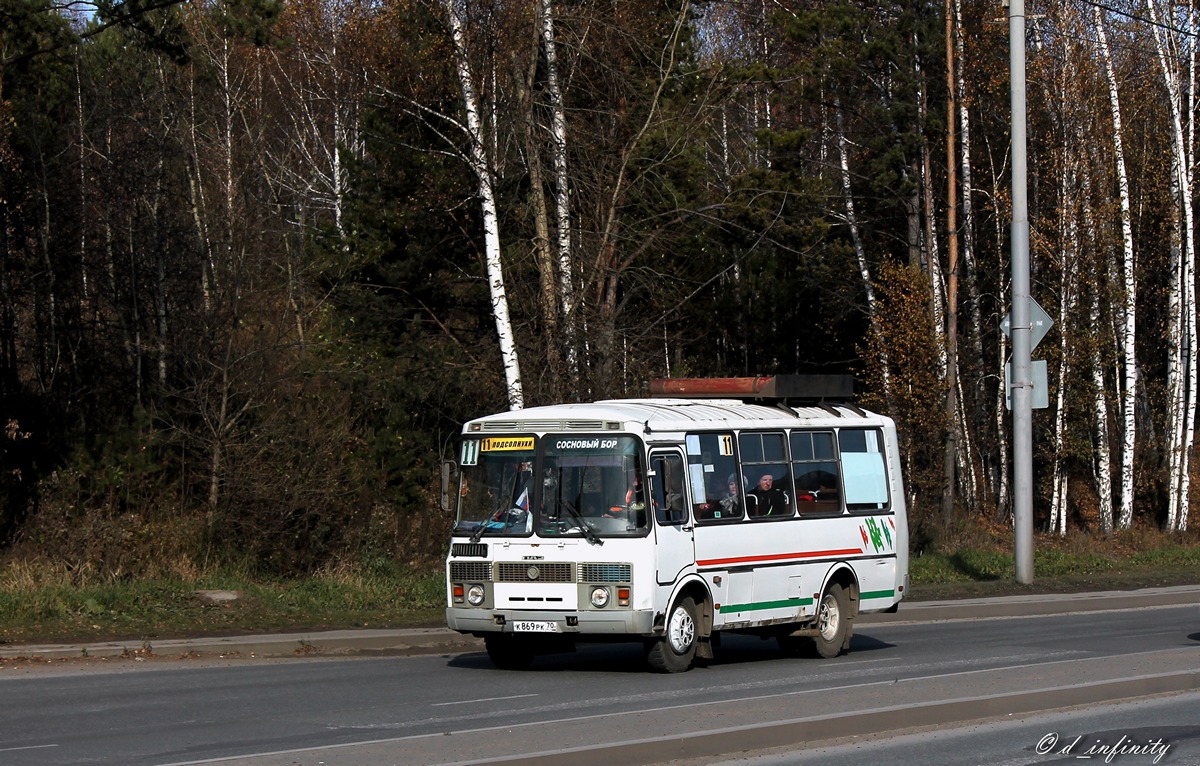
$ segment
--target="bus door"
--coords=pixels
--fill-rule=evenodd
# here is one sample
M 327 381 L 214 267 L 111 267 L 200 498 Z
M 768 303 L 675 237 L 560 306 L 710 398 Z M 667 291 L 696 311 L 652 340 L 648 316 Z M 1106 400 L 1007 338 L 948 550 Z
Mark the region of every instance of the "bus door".
M 650 475 L 651 497 L 655 522 L 655 562 L 657 583 L 664 585 L 674 583 L 683 572 L 694 564 L 695 555 L 692 524 L 686 492 L 687 483 L 684 458 L 680 451 L 659 449 L 650 452 Z

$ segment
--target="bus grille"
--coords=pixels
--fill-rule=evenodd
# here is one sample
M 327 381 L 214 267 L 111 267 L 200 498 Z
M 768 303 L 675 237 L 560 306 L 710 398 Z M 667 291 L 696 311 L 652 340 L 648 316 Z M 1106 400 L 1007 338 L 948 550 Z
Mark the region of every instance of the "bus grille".
M 488 554 L 488 548 L 487 544 L 481 543 L 452 543 L 451 556 L 457 556 L 486 558 Z
M 450 565 L 450 577 L 452 581 L 492 581 L 491 564 L 487 562 L 461 561 L 452 561 Z
M 539 561 L 540 562 L 501 562 L 497 564 L 497 582 L 575 582 L 574 567 L 572 563 L 551 563 Z
M 614 563 L 586 563 L 581 565 L 581 582 L 609 582 L 622 583 L 631 582 L 631 565 Z

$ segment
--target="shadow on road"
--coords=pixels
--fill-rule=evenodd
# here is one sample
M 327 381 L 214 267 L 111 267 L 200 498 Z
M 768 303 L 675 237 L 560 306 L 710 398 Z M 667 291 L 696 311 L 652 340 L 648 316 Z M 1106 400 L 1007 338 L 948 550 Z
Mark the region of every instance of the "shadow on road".
M 523 671 L 505 671 L 496 669 L 484 652 L 462 654 L 449 658 L 447 665 L 454 668 L 498 672 L 538 672 L 645 673 L 649 671 L 644 656 L 644 649 L 639 642 L 607 644 L 581 644 L 576 651 L 539 655 L 528 669 Z M 698 667 L 717 667 L 760 662 L 783 661 L 791 663 L 811 663 L 815 666 L 828 661 L 815 657 L 793 657 L 783 653 L 774 640 L 742 635 L 723 635 L 718 645 L 714 646 L 714 659 L 696 662 Z M 860 653 L 891 649 L 896 645 L 865 635 L 855 635 L 851 642 L 850 657 Z

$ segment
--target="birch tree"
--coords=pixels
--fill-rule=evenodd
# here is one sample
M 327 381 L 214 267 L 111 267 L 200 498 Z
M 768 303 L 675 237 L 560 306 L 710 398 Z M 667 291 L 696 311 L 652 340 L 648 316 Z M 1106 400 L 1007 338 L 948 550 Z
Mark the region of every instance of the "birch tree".
M 487 147 L 489 143 L 484 127 L 474 79 L 469 58 L 461 6 L 454 0 L 440 0 L 444 9 L 454 47 L 456 72 L 459 81 L 466 119 L 465 130 L 469 144 L 468 161 L 476 180 L 483 221 L 485 254 L 490 298 L 505 376 L 508 400 L 511 409 L 522 409 L 524 402 L 519 357 L 511 323 L 503 269 L 497 204 L 494 190 L 492 167 L 489 161 Z
M 834 100 L 834 110 L 836 129 L 836 136 L 845 219 L 850 235 L 866 299 L 868 316 L 872 335 L 880 355 L 879 366 L 881 373 L 881 388 L 885 402 L 891 403 L 890 366 L 888 359 L 887 346 L 884 342 L 876 305 L 876 299 L 872 276 L 870 272 L 854 206 L 854 197 L 852 192 L 848 145 L 845 133 L 845 122 L 840 99 L 836 94 Z
M 956 366 L 960 370 L 954 382 L 958 390 L 956 421 L 959 442 L 958 459 L 960 482 L 968 508 L 978 512 L 981 498 L 981 476 L 980 443 L 983 437 L 979 432 L 984 421 L 982 392 L 973 391 L 963 384 L 963 378 L 984 370 L 981 304 L 976 268 L 974 187 L 971 155 L 970 96 L 965 72 L 967 65 L 967 49 L 961 0 L 954 0 L 950 12 L 953 18 L 953 39 L 949 42 L 954 56 L 953 78 L 948 77 L 948 86 L 954 108 L 947 111 L 950 124 L 958 123 L 958 156 L 947 159 L 950 164 L 957 160 L 961 178 L 960 192 L 957 199 L 961 216 L 950 229 L 957 242 L 961 269 L 954 269 L 966 294 L 969 312 L 966 332 L 971 341 L 965 366 L 960 348 L 956 354 Z
M 1092 392 L 1094 453 L 1092 463 L 1098 501 L 1099 526 L 1102 534 L 1110 535 L 1114 528 L 1113 479 L 1110 435 L 1109 430 L 1109 406 L 1105 375 L 1106 366 L 1101 353 L 1102 333 L 1089 339 Z M 1092 186 L 1090 164 L 1085 164 L 1080 168 L 1083 175 L 1082 211 L 1083 241 L 1095 249 L 1100 249 L 1095 217 L 1091 204 Z M 1101 290 L 1095 279 L 1088 300 L 1088 313 L 1089 325 L 1094 328 L 1101 326 L 1100 294 Z M 1094 151 L 1085 152 L 1090 163 L 1095 155 Z M 1086 146 L 1086 142 L 1079 140 L 1080 147 Z M 1102 271 L 1097 264 L 1096 271 Z
M 558 286 L 563 326 L 567 331 L 564 339 L 552 338 L 551 343 L 564 342 L 569 374 L 573 379 L 578 377 L 578 360 L 575 350 L 577 334 L 575 327 L 574 307 L 575 303 L 573 270 L 574 266 L 571 230 L 571 184 L 568 169 L 568 152 L 566 112 L 559 69 L 558 52 L 554 29 L 554 14 L 551 0 L 541 0 L 540 9 L 541 34 L 545 57 L 547 91 L 550 99 L 552 148 L 555 186 L 555 218 L 559 282 Z
M 1122 328 L 1121 343 L 1123 366 L 1123 376 L 1118 410 L 1122 426 L 1119 513 L 1115 527 L 1124 530 L 1131 528 L 1133 515 L 1134 469 L 1137 421 L 1135 412 L 1138 390 L 1137 334 L 1136 313 L 1137 299 L 1136 262 L 1132 222 L 1130 186 L 1126 164 L 1120 100 L 1113 60 L 1108 42 L 1105 15 L 1097 6 L 1093 12 L 1102 65 L 1107 85 L 1114 151 L 1113 155 L 1120 209 L 1122 256 L 1120 263 L 1121 298 L 1117 306 Z M 1098 405 L 1104 398 L 1101 392 L 1098 396 Z
M 1195 247 L 1193 204 L 1193 114 L 1190 99 L 1196 85 L 1194 47 L 1190 39 L 1194 28 L 1192 8 L 1184 8 L 1182 19 L 1169 12 L 1171 7 L 1158 0 L 1147 0 L 1147 9 L 1169 113 L 1170 149 L 1170 187 L 1174 202 L 1170 254 L 1171 276 L 1168 303 L 1168 410 L 1167 414 L 1168 486 L 1166 529 L 1176 531 L 1186 530 L 1190 501 L 1190 459 L 1194 438 L 1197 386 Z M 1176 23 L 1184 29 L 1179 39 L 1169 35 Z
M 1076 284 L 1075 274 L 1080 248 L 1078 224 L 1073 197 L 1075 190 L 1073 164 L 1077 159 L 1064 140 L 1059 183 L 1060 204 L 1059 239 L 1059 255 L 1060 269 L 1058 327 L 1066 328 L 1075 303 Z M 1067 382 L 1071 377 L 1069 341 L 1068 333 L 1059 332 L 1059 362 L 1056 387 L 1050 513 L 1050 530 L 1061 537 L 1067 533 L 1067 496 L 1068 478 L 1065 466 L 1065 444 L 1068 414 L 1067 395 Z

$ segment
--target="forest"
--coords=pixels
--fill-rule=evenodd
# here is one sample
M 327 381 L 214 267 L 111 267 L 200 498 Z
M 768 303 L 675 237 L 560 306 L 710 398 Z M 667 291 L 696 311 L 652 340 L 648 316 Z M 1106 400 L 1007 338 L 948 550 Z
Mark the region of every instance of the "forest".
M 0 0 L 0 530 L 0 560 L 44 561 L 100 576 L 190 575 L 232 561 L 284 576 L 377 556 L 432 562 L 442 554 L 450 521 L 437 509 L 437 470 L 465 419 L 508 408 L 646 394 L 652 378 L 846 372 L 856 377 L 862 403 L 897 420 L 916 549 L 937 546 L 955 527 L 1011 523 L 1011 417 L 1005 406 L 1012 168 L 1007 6 L 968 0 Z M 1033 355 L 1047 364 L 1047 408 L 1033 412 L 1035 526 L 1046 535 L 1108 535 L 1138 526 L 1184 533 L 1191 511 L 1197 368 L 1195 194 L 1197 91 L 1196 8 L 1163 0 L 1026 2 L 1031 295 L 1055 323 Z

